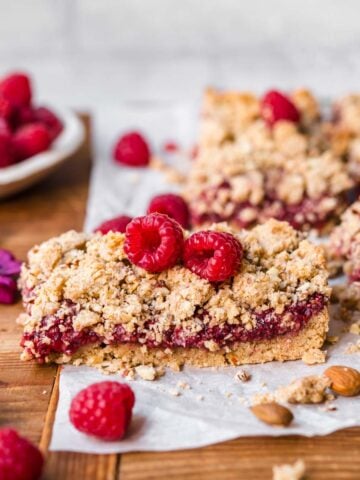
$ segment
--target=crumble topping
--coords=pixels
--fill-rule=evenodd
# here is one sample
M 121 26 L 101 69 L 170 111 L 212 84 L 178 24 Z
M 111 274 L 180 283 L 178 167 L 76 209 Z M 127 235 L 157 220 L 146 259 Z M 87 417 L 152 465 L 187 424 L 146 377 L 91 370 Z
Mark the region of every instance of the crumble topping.
M 60 320 L 59 330 L 66 336 L 68 318 L 76 332 L 83 332 L 105 339 L 106 343 L 114 342 L 118 327 L 128 339 L 138 329 L 146 333 L 153 343 L 160 344 L 169 329 L 180 327 L 183 335 L 194 335 L 206 325 L 210 328 L 226 325 L 243 325 L 249 332 L 256 326 L 258 315 L 271 310 L 276 314 L 282 314 L 281 323 L 283 329 L 292 328 L 294 320 L 290 312 L 283 313 L 290 307 L 319 294 L 326 299 L 330 296 L 322 247 L 313 245 L 286 223 L 271 220 L 250 232 L 242 231 L 237 235 L 245 250 L 240 272 L 231 280 L 215 285 L 199 277 L 180 264 L 159 274 L 150 274 L 129 262 L 123 250 L 124 235 L 120 233 L 94 234 L 88 236 L 71 231 L 34 248 L 29 254 L 29 263 L 23 266 L 20 280 L 27 312 L 22 318 L 25 333 L 43 330 L 42 344 L 51 343 L 47 333 Z M 216 341 L 205 338 L 204 347 L 215 352 L 219 347 Z M 33 350 L 33 340 L 25 339 L 24 347 Z M 230 229 L 224 225 L 216 225 L 215 229 Z
M 244 131 L 255 122 L 259 121 L 263 124 L 260 114 L 260 98 L 249 92 L 226 91 L 222 92 L 212 88 L 208 88 L 204 95 L 201 115 L 202 117 L 199 147 L 219 145 L 227 141 L 231 141 L 243 134 Z M 313 95 L 307 89 L 298 89 L 289 96 L 298 109 L 301 115 L 301 122 L 303 127 L 311 125 L 319 119 L 319 107 Z
M 294 219 L 293 225 L 306 229 L 313 227 L 320 229 L 333 217 L 337 217 L 347 206 L 343 195 L 355 186 L 348 164 L 343 160 L 349 149 L 348 136 L 330 123 L 320 121 L 319 106 L 312 94 L 304 89 L 296 90 L 290 97 L 300 112 L 301 120 L 299 124 L 279 120 L 270 130 L 260 115 L 260 99 L 248 92 L 221 92 L 208 88 L 204 97 L 198 155 L 191 169 L 184 193 L 190 204 L 195 224 L 208 224 L 212 221 L 229 220 L 246 227 L 254 223 L 260 223 L 271 217 L 283 219 L 284 206 L 299 206 L 299 211 L 290 208 L 287 214 Z M 359 143 L 359 167 L 360 171 L 360 147 Z

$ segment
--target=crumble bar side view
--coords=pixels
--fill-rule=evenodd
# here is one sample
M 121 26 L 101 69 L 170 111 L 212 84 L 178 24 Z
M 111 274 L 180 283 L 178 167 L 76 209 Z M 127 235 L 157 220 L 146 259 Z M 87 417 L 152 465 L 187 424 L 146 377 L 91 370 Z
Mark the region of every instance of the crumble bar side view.
M 24 329 L 22 341 L 24 359 L 36 359 L 41 362 L 68 362 L 94 365 L 112 361 L 120 367 L 148 364 L 177 366 L 186 363 L 201 366 L 234 365 L 301 358 L 306 350 L 322 347 L 328 328 L 328 316 L 327 305 L 330 292 L 322 247 L 313 245 L 287 223 L 271 220 L 249 231 L 242 231 L 236 235 L 245 250 L 240 271 L 231 279 L 213 284 L 179 265 L 157 274 L 151 274 L 130 263 L 123 249 L 125 236 L 120 233 L 112 233 L 87 235 L 71 231 L 35 247 L 29 252 L 28 261 L 23 267 L 20 281 L 26 312 L 20 316 Z M 218 231 L 231 231 L 228 226 L 221 224 L 211 227 Z

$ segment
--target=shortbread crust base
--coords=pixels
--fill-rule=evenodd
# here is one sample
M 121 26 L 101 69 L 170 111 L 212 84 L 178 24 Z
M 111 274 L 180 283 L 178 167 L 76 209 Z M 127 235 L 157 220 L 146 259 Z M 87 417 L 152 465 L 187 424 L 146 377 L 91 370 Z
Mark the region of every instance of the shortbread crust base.
M 324 308 L 320 313 L 311 318 L 307 325 L 297 333 L 276 337 L 270 340 L 262 340 L 238 343 L 231 348 L 214 351 L 198 348 L 183 348 L 179 347 L 168 349 L 158 347 L 149 348 L 136 344 L 123 344 L 112 346 L 89 345 L 81 348 L 71 357 L 63 355 L 48 359 L 57 363 L 72 363 L 76 365 L 82 364 L 97 367 L 103 367 L 109 371 L 115 371 L 140 365 L 148 365 L 178 369 L 185 364 L 200 367 L 222 367 L 222 366 L 263 363 L 273 361 L 284 361 L 300 359 L 306 351 L 316 348 L 320 348 L 324 343 L 328 327 L 329 318 L 328 309 Z

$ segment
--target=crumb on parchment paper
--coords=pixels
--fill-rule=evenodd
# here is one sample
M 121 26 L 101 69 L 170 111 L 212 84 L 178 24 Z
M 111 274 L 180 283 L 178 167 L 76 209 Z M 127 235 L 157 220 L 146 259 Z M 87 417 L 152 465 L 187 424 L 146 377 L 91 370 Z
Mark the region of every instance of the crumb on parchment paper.
M 327 377 L 314 375 L 297 379 L 292 382 L 288 385 L 277 388 L 275 392 L 271 392 L 263 394 L 257 394 L 252 399 L 253 404 L 257 404 L 273 402 L 297 404 L 317 404 L 329 399 L 329 395 L 326 390 L 330 385 L 330 381 Z
M 323 351 L 317 348 L 313 348 L 305 352 L 302 357 L 302 360 L 305 364 L 310 365 L 325 363 L 326 359 L 326 351 Z
M 274 465 L 273 468 L 273 480 L 303 480 L 306 472 L 306 469 L 304 461 L 298 458 L 294 464 L 290 464 Z
M 165 373 L 164 369 L 160 368 L 154 368 L 153 366 L 145 365 L 140 365 L 134 368 L 136 372 L 143 380 L 152 381 L 161 376 Z
M 236 373 L 234 377 L 234 379 L 244 383 L 249 381 L 251 378 L 251 374 L 250 374 L 244 369 L 239 369 Z
M 360 353 L 360 340 L 359 340 L 355 343 L 349 343 L 345 351 L 346 354 L 353 354 Z

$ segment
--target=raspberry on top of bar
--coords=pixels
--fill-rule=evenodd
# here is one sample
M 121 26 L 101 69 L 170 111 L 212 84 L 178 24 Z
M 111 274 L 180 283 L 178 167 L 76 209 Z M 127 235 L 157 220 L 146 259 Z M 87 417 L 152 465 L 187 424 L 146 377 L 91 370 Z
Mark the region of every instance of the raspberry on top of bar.
M 347 204 L 346 195 L 355 185 L 337 143 L 335 148 L 334 141 L 320 119 L 319 107 L 313 96 L 305 90 L 296 91 L 288 98 L 276 91 L 270 92 L 262 99 L 248 93 L 220 92 L 209 90 L 205 94 L 198 153 L 193 163 L 184 193 L 189 202 L 193 224 L 198 225 L 207 225 L 213 222 L 226 221 L 237 227 L 247 228 L 271 218 L 287 221 L 300 230 L 316 229 L 321 232 L 334 224 Z M 275 104 L 282 98 L 280 105 Z
M 186 242 L 194 237 L 186 233 L 184 260 L 177 254 L 177 262 L 171 256 L 171 265 L 156 273 L 151 273 L 131 262 L 127 253 L 132 249 L 126 234 L 112 232 L 88 235 L 71 231 L 32 249 L 22 270 L 21 284 L 26 314 L 22 314 L 24 359 L 36 358 L 40 361 L 70 361 L 85 348 L 93 346 L 115 351 L 118 346 L 136 346 L 163 354 L 175 351 L 193 351 L 213 353 L 220 349 L 225 352 L 235 351 L 245 344 L 253 350 L 258 342 L 271 342 L 281 337 L 292 339 L 323 314 L 321 328 L 316 340 L 316 347 L 321 346 L 327 327 L 327 304 L 330 293 L 322 248 L 312 244 L 285 222 L 272 220 L 251 230 L 236 234 L 225 224 L 211 226 L 212 237 L 193 240 L 187 247 Z M 281 356 L 261 356 L 261 348 L 253 358 L 254 361 L 299 358 L 299 350 L 291 357 L 288 343 Z M 155 247 L 154 242 L 141 247 L 160 255 L 168 239 L 160 238 Z M 206 276 L 213 275 L 226 275 L 225 281 L 209 281 Z M 209 261 L 214 268 L 208 271 L 203 261 Z M 305 340 L 299 347 L 302 353 L 308 346 Z M 160 235 L 169 235 L 168 224 L 165 229 Z M 205 247 L 201 256 L 198 242 Z M 225 266 L 226 261 L 233 264 L 231 269 Z M 134 225 L 126 231 L 133 233 Z

